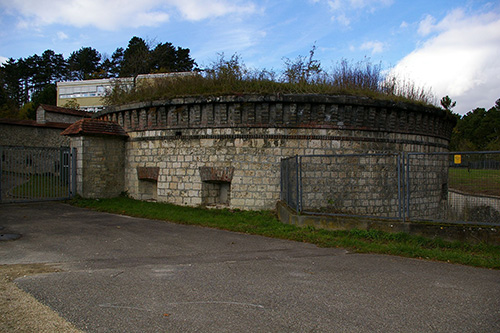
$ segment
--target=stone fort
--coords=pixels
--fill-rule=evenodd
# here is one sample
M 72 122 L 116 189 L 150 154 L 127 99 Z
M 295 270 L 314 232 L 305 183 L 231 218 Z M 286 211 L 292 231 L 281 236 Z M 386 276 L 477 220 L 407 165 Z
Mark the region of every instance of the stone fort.
M 134 199 L 153 200 L 181 205 L 226 207 L 234 209 L 272 209 L 280 198 L 280 162 L 282 158 L 298 155 L 313 155 L 386 152 L 446 152 L 454 123 L 451 115 L 436 107 L 353 96 L 301 95 L 239 95 L 212 97 L 194 97 L 145 102 L 109 107 L 90 119 L 79 120 L 62 133 L 71 137 L 71 145 L 77 148 L 78 193 L 86 197 L 113 197 L 125 191 Z M 436 189 L 440 191 L 444 180 L 436 179 Z

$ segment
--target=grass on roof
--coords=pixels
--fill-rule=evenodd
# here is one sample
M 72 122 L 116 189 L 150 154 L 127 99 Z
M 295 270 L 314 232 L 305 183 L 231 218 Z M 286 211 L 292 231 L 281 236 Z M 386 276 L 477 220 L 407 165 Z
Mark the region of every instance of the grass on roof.
M 110 105 L 118 105 L 136 102 L 194 96 L 211 96 L 257 94 L 265 95 L 274 94 L 310 94 L 366 96 L 374 98 L 415 103 L 429 105 L 435 104 L 435 98 L 430 91 L 416 86 L 411 82 L 384 74 L 381 65 L 374 65 L 368 60 L 353 63 L 344 59 L 330 70 L 323 69 L 319 61 L 314 60 L 314 47 L 310 53 L 309 57 L 299 57 L 293 60 L 284 59 L 284 69 L 277 72 L 273 70 L 247 68 L 239 56 L 235 54 L 227 60 L 222 53 L 218 59 L 207 68 L 187 76 L 149 80 L 139 80 L 134 87 L 123 86 L 117 78 L 114 88 L 105 96 L 105 104 Z

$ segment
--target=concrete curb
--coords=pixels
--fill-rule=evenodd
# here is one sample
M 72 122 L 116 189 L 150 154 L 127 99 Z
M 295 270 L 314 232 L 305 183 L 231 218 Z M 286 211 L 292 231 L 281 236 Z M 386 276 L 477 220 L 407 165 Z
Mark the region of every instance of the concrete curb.
M 321 229 L 332 230 L 350 230 L 354 229 L 369 230 L 377 230 L 396 233 L 403 232 L 430 238 L 440 238 L 450 241 L 461 241 L 474 243 L 478 243 L 482 242 L 493 245 L 500 245 L 500 228 L 495 226 L 491 226 L 468 224 L 453 224 L 433 222 L 425 222 L 415 221 L 403 222 L 398 220 L 384 219 L 378 219 L 363 217 L 335 216 L 323 215 L 300 215 L 291 209 L 282 201 L 278 201 L 276 208 L 279 220 L 284 223 L 303 227 L 310 226 Z

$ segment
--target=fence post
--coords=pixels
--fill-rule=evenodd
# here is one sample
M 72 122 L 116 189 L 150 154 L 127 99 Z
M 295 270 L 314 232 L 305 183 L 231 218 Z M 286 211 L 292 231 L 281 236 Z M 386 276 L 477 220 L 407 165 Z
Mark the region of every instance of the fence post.
M 77 172 L 76 167 L 77 161 L 76 156 L 77 152 L 76 148 L 73 147 L 71 150 L 71 188 L 70 197 L 74 197 L 76 193 Z
M 2 183 L 4 178 L 3 173 L 3 163 L 4 157 L 3 152 L 3 148 L 4 147 L 0 146 L 0 204 L 2 201 Z
M 303 208 L 303 197 L 302 178 L 302 157 L 304 156 L 299 156 L 298 165 L 298 172 L 299 190 L 299 204 L 300 212 L 302 212 Z
M 402 173 L 401 180 L 402 194 L 401 192 L 402 208 L 402 218 L 403 222 L 406 222 L 406 215 L 407 211 L 406 202 L 406 187 L 407 189 L 406 182 L 406 168 L 405 170 L 406 162 L 406 153 L 404 152 L 402 153 L 401 154 L 401 171 Z
M 406 188 L 406 218 L 410 220 L 410 162 L 410 153 L 406 153 L 406 180 L 405 184 Z
M 295 155 L 295 159 L 296 175 L 296 209 L 297 213 L 300 213 L 300 195 L 299 176 L 299 156 L 297 155 Z
M 287 194 L 287 202 L 290 207 L 292 207 L 294 190 L 292 185 L 293 185 L 291 178 L 292 178 L 292 170 L 293 164 L 292 166 L 293 157 L 289 157 L 287 160 L 286 166 L 287 180 L 287 190 L 286 188 Z
M 283 196 L 283 192 L 284 184 L 283 186 L 284 174 L 284 167 L 283 158 L 281 158 L 280 161 L 280 200 L 282 201 L 284 200 Z
M 403 211 L 402 202 L 402 193 L 401 188 L 402 184 L 401 177 L 401 171 L 402 155 L 403 155 L 403 161 L 405 156 L 401 153 L 401 154 L 397 154 L 397 164 L 398 184 L 398 216 L 400 220 L 402 217 L 402 209 Z M 404 222 L 404 218 L 403 216 L 403 220 Z

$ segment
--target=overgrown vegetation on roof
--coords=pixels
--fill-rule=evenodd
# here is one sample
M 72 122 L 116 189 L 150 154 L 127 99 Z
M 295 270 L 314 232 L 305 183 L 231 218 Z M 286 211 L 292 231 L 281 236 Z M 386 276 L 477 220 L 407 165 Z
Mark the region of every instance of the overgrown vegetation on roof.
M 228 59 L 222 54 L 207 68 L 187 76 L 152 80 L 143 80 L 137 83 L 135 87 L 128 88 L 118 82 L 113 90 L 109 92 L 105 99 L 107 105 L 117 105 L 143 101 L 167 99 L 192 96 L 209 96 L 255 94 L 314 94 L 337 95 L 360 95 L 374 98 L 413 102 L 428 105 L 435 104 L 435 99 L 431 92 L 423 88 L 416 87 L 413 83 L 385 74 L 380 64 L 375 66 L 367 59 L 355 63 L 344 59 L 330 70 L 324 69 L 318 60 L 314 59 L 314 46 L 308 57 L 300 56 L 293 60 L 284 58 L 284 70 L 277 72 L 273 70 L 248 68 L 237 54 Z

